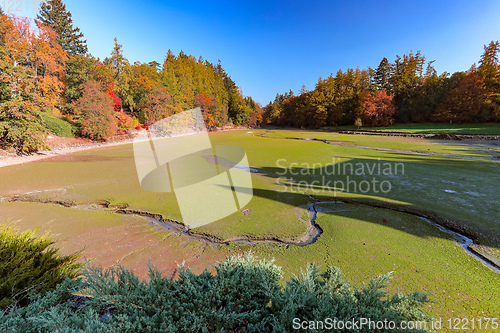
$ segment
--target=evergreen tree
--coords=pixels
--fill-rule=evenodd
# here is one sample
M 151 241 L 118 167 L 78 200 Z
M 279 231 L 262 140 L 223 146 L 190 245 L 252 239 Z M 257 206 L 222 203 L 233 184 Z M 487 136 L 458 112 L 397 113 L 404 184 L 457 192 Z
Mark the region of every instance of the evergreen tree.
M 73 27 L 72 17 L 70 12 L 66 10 L 66 7 L 61 0 L 47 0 L 49 1 L 42 2 L 40 8 L 40 12 L 37 17 L 37 19 L 44 23 L 57 33 L 58 37 L 57 39 L 59 43 L 65 51 L 71 54 L 79 54 L 81 55 L 87 53 L 87 49 L 86 40 L 82 40 L 84 36 L 78 27 Z
M 423 67 L 425 63 L 425 58 L 419 51 L 414 54 L 411 52 L 401 57 L 397 56 L 394 67 L 394 73 L 390 79 L 395 104 L 397 111 L 397 121 L 404 122 L 410 121 L 410 102 L 415 96 L 423 81 Z
M 391 65 L 388 61 L 387 58 L 384 57 L 380 63 L 373 77 L 374 84 L 376 85 L 379 90 L 383 90 L 390 91 L 389 80 L 391 76 Z
M 499 61 L 500 45 L 499 41 L 491 41 L 489 45 L 484 45 L 484 52 L 480 60 L 479 72 L 485 83 L 485 88 L 491 93 L 487 99 L 487 102 L 490 115 L 493 118 L 500 118 L 500 63 Z
M 104 64 L 110 67 L 114 74 L 114 79 L 118 80 L 120 76 L 125 72 L 125 68 L 130 64 L 123 54 L 122 45 L 117 42 L 117 38 L 115 36 L 114 41 L 114 47 L 111 53 L 111 57 L 105 59 Z
M 178 100 L 179 92 L 176 75 L 175 74 L 175 69 L 176 57 L 169 48 L 162 68 L 162 80 L 165 86 L 167 87 L 168 91 L 174 100 Z
M 111 72 L 115 84 L 114 88 L 121 99 L 125 108 L 135 112 L 137 105 L 137 99 L 132 88 L 133 82 L 134 70 L 123 54 L 122 45 L 117 42 L 116 36 L 114 39 L 114 47 L 110 57 L 105 59 L 104 63 Z
M 500 92 L 500 65 L 498 55 L 500 51 L 500 44 L 498 41 L 494 42 L 493 41 L 488 45 L 484 45 L 484 52 L 481 57 L 480 62 L 479 71 L 485 81 L 487 88 L 493 92 Z
M 499 41 L 493 42 L 495 41 L 491 41 L 489 45 L 485 45 L 484 48 L 484 52 L 482 56 L 481 57 L 480 64 L 480 68 L 483 68 L 489 66 L 496 67 L 499 63 L 498 54 L 500 50 L 500 45 Z
M 432 77 L 437 76 L 437 72 L 433 66 L 432 64 L 436 61 L 434 59 L 433 61 L 429 61 L 427 67 L 426 72 L 424 78 L 427 79 L 431 78 Z

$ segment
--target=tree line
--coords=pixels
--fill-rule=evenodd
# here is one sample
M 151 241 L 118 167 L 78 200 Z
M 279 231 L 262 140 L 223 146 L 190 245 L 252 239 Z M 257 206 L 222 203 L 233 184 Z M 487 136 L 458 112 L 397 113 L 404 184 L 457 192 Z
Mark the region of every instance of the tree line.
M 0 145 L 14 147 L 18 154 L 29 153 L 45 147 L 46 138 L 49 133 L 64 136 L 79 135 L 100 141 L 117 134 L 125 134 L 136 128 L 144 127 L 168 116 L 195 107 L 201 107 L 208 129 L 229 125 L 255 126 L 262 121 L 261 106 L 250 97 L 245 97 L 239 88 L 222 67 L 220 61 L 216 64 L 181 52 L 175 56 L 169 49 L 162 65 L 155 61 L 147 63 L 136 62 L 132 63 L 124 56 L 122 47 L 115 38 L 113 50 L 103 61 L 89 53 L 83 33 L 73 25 L 72 16 L 61 0 L 50 0 L 41 3 L 38 15 L 33 24 L 29 19 L 10 15 L 0 10 Z
M 498 56 L 500 49 L 500 43 L 493 41 L 484 47 L 484 52 L 479 59 L 479 66 L 474 65 L 467 71 L 450 74 L 446 72 L 439 75 L 433 66 L 434 61 L 427 61 L 420 51 L 399 56 L 391 63 L 384 57 L 377 68 L 339 70 L 335 76 L 331 75 L 324 79 L 320 77 L 314 89 L 308 92 L 303 85 L 299 94 L 295 95 L 291 90 L 283 94 L 277 94 L 275 99 L 264 108 L 264 123 L 273 125 L 318 128 L 329 126 L 349 125 L 386 126 L 394 122 L 453 122 L 458 123 L 485 122 L 495 122 L 500 120 L 500 68 Z

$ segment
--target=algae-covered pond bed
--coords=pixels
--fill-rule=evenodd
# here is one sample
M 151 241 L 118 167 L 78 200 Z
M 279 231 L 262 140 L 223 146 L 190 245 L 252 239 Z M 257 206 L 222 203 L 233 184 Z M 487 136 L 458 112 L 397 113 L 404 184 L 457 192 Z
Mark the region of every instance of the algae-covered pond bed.
M 183 232 L 183 218 L 174 192 L 149 192 L 142 189 L 139 183 L 131 144 L 89 150 L 24 164 L 0 168 L 0 220 L 21 230 L 38 229 L 39 233 L 49 232 L 65 254 L 81 251 L 81 259 L 108 266 L 118 263 L 132 269 L 142 277 L 147 276 L 148 261 L 168 273 L 183 261 L 198 273 L 230 254 L 251 251 L 260 258 L 275 258 L 289 276 L 299 273 L 308 261 L 325 268 L 329 265 L 336 265 L 356 284 L 376 275 L 394 271 L 392 288 L 406 292 L 421 291 L 429 293 L 432 301 L 427 310 L 432 316 L 446 318 L 499 316 L 500 276 L 464 250 L 453 236 L 420 218 L 425 217 L 473 240 L 473 248 L 482 255 L 495 259 L 500 251 L 500 190 L 500 162 L 495 159 L 496 152 L 474 143 L 402 138 L 382 138 L 311 131 L 263 130 L 211 133 L 210 138 L 213 145 L 235 145 L 244 149 L 248 158 L 253 196 L 250 202 L 225 218 Z M 319 236 L 311 234 L 312 226 L 320 230 Z

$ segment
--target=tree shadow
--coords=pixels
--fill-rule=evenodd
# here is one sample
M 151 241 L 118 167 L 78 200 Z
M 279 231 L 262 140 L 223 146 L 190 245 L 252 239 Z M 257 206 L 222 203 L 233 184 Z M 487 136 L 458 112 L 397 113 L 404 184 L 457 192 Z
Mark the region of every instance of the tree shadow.
M 286 204 L 295 207 L 298 202 L 316 202 L 341 200 L 346 203 L 368 206 L 407 213 L 415 216 L 422 217 L 477 241 L 477 236 L 492 231 L 487 228 L 482 229 L 462 221 L 452 219 L 442 212 L 436 211 L 429 207 L 420 207 L 399 197 L 397 191 L 393 191 L 395 182 L 399 184 L 406 182 L 411 184 L 412 180 L 408 181 L 404 172 L 409 168 L 420 168 L 429 165 L 439 165 L 444 168 L 459 165 L 461 161 L 438 157 L 430 159 L 423 159 L 416 156 L 393 153 L 398 156 L 396 161 L 377 159 L 354 159 L 342 161 L 336 160 L 329 164 L 309 163 L 300 164 L 283 162 L 275 167 L 254 167 L 258 174 L 275 180 L 271 189 L 263 188 L 253 188 L 253 195 Z M 359 219 L 372 223 L 394 228 L 421 237 L 434 237 L 438 234 L 447 239 L 451 236 L 440 233 L 426 234 L 428 228 L 415 229 L 409 230 L 400 228 L 382 219 L 378 221 L 364 217 L 360 214 Z M 484 245 L 498 248 L 500 235 L 491 235 L 490 239 L 481 239 Z M 347 216 L 342 213 L 323 211 L 322 213 L 340 216 Z M 433 183 L 425 186 L 437 188 L 443 184 Z M 421 195 L 425 189 L 415 195 Z

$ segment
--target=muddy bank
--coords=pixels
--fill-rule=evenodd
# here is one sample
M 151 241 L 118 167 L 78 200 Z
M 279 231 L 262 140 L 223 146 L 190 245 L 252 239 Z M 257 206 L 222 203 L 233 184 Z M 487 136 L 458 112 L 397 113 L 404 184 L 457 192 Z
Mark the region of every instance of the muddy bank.
M 262 243 L 279 244 L 290 246 L 298 246 L 302 247 L 310 245 L 316 242 L 321 235 L 323 231 L 320 226 L 316 224 L 316 219 L 321 205 L 330 204 L 348 204 L 393 210 L 398 211 L 415 216 L 435 226 L 440 230 L 452 236 L 454 240 L 465 250 L 468 255 L 477 260 L 495 272 L 500 274 L 500 266 L 488 258 L 474 250 L 471 245 L 475 244 L 474 237 L 458 225 L 442 218 L 436 220 L 434 214 L 424 213 L 409 212 L 403 209 L 394 207 L 387 207 L 383 205 L 371 205 L 368 203 L 349 202 L 340 200 L 327 200 L 325 201 L 314 201 L 309 203 L 309 213 L 308 228 L 304 235 L 297 240 L 288 240 L 276 238 L 260 238 L 245 236 L 233 237 L 225 239 L 221 239 L 208 234 L 195 232 L 189 229 L 183 224 L 174 220 L 166 219 L 161 215 L 140 211 L 123 208 L 115 209 L 115 213 L 141 216 L 146 218 L 151 222 L 161 227 L 178 233 L 192 240 L 199 241 L 213 245 L 228 245 L 233 242 L 252 244 Z M 443 225 L 443 221 L 448 221 L 449 228 Z
M 74 205 L 70 203 L 61 201 L 39 200 L 33 200 L 32 198 L 20 196 L 15 196 L 11 197 L 1 197 L 0 201 L 17 202 L 15 201 L 57 205 L 71 209 L 94 210 L 103 210 L 122 215 L 133 215 L 146 218 L 148 222 L 186 237 L 190 240 L 198 241 L 215 246 L 225 246 L 231 243 L 237 243 L 254 244 L 263 243 L 302 247 L 310 245 L 316 242 L 324 231 L 316 223 L 317 214 L 321 211 L 320 205 L 337 204 L 347 204 L 393 210 L 398 211 L 415 216 L 427 222 L 432 224 L 444 232 L 452 236 L 455 241 L 472 257 L 500 275 L 500 266 L 493 261 L 474 250 L 471 246 L 476 244 L 473 236 L 470 230 L 452 221 L 439 217 L 434 214 L 421 211 L 410 211 L 401 207 L 367 202 L 362 202 L 347 200 L 315 200 L 308 203 L 308 221 L 302 220 L 308 224 L 308 229 L 299 239 L 295 240 L 281 239 L 276 237 L 270 238 L 260 237 L 240 236 L 222 239 L 209 234 L 201 233 L 188 229 L 185 225 L 177 221 L 165 218 L 160 214 L 131 209 L 123 205 L 112 205 L 108 202 L 104 201 L 83 205 Z

